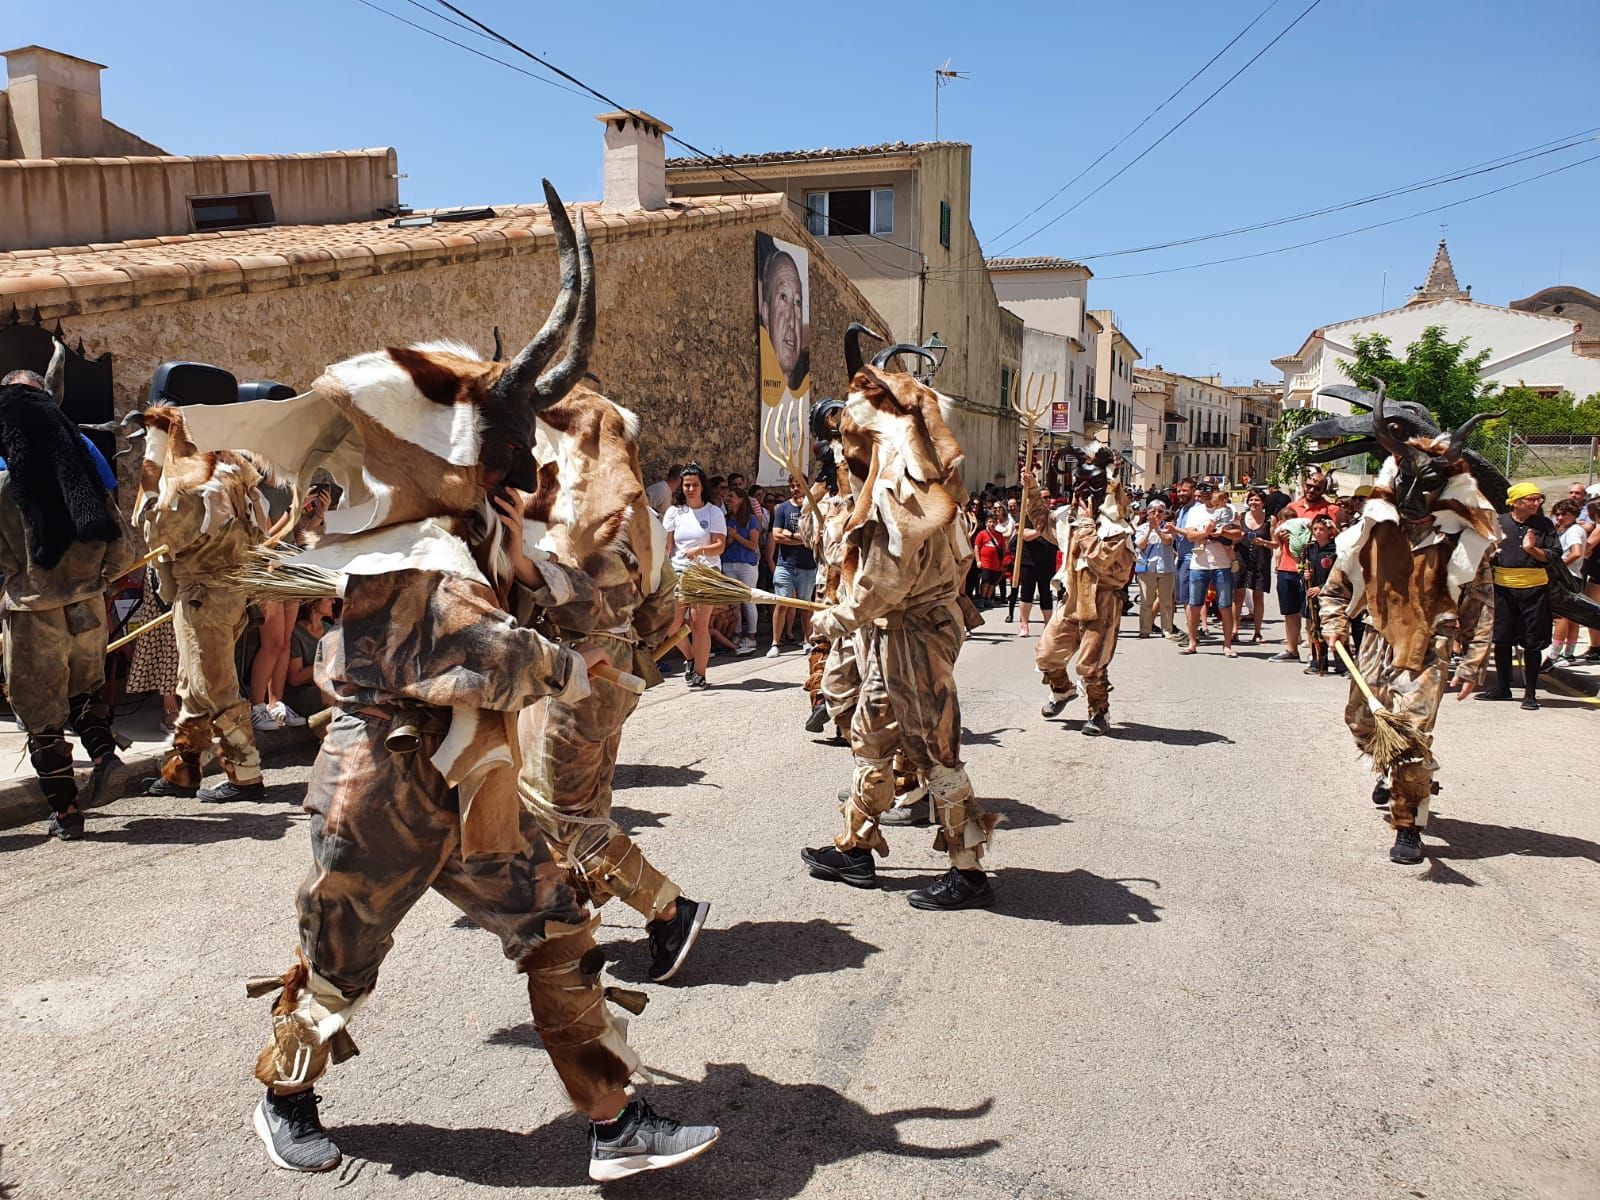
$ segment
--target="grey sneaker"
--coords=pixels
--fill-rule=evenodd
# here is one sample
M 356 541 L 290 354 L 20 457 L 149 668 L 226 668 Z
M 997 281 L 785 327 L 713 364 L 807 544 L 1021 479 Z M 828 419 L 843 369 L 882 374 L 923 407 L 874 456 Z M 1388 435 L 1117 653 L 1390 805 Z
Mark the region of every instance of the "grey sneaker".
M 673 1166 L 697 1156 L 710 1148 L 721 1134 L 716 1126 L 687 1126 L 655 1113 L 644 1099 L 635 1097 L 607 1127 L 610 1136 L 601 1137 L 601 1127 L 591 1123 L 589 1176 L 597 1182 L 614 1181 L 644 1172 Z
M 286 1096 L 278 1096 L 268 1089 L 254 1113 L 254 1127 L 265 1146 L 270 1159 L 280 1168 L 306 1172 L 318 1172 L 332 1169 L 341 1162 L 341 1153 L 320 1124 L 317 1107 L 319 1098 L 314 1091 L 308 1090 Z

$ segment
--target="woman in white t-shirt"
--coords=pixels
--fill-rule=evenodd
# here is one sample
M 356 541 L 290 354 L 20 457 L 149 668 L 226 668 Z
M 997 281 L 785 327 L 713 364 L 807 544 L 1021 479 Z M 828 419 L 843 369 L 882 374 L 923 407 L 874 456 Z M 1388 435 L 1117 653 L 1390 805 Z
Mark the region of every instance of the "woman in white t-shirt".
M 700 563 L 720 570 L 720 555 L 726 544 L 725 514 L 706 497 L 706 477 L 700 465 L 691 463 L 684 470 L 674 504 L 667 509 L 662 518 L 667 536 L 667 549 L 675 570 L 681 572 L 692 563 Z M 668 633 L 669 639 L 687 618 L 691 630 L 686 678 L 690 688 L 704 688 L 711 641 L 709 627 L 712 611 L 710 606 L 685 606 L 680 604 L 677 617 Z
M 1576 502 L 1568 498 L 1557 502 L 1550 511 L 1558 534 L 1563 561 L 1576 578 L 1582 579 L 1588 532 L 1577 522 L 1581 510 Z M 1548 669 L 1562 663 L 1574 663 L 1578 661 L 1576 650 L 1579 628 L 1577 621 L 1566 618 L 1557 618 L 1553 623 L 1553 638 L 1549 659 L 1543 666 Z

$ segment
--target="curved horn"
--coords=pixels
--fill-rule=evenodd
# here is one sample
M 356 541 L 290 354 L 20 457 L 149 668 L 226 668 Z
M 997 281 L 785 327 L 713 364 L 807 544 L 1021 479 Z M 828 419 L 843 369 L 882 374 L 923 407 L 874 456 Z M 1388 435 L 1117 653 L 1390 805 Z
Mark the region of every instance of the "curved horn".
M 147 431 L 145 413 L 141 410 L 134 410 L 125 415 L 119 423 L 120 431 L 123 436 L 131 440 L 144 437 Z
M 1477 413 L 1468 418 L 1466 422 L 1450 435 L 1443 452 L 1443 457 L 1448 461 L 1454 461 L 1460 457 L 1465 449 L 1467 437 L 1476 426 L 1485 420 L 1503 418 L 1505 411 L 1489 413 Z
M 577 310 L 574 324 L 565 354 L 538 377 L 533 399 L 539 409 L 561 400 L 587 370 L 589 356 L 592 350 L 596 323 L 596 304 L 592 248 L 581 212 L 576 223 L 576 249 L 579 269 Z
M 493 343 L 494 347 L 492 361 L 497 362 L 503 361 L 504 357 L 503 344 L 501 330 L 499 326 L 495 325 L 492 330 Z
M 549 213 L 557 243 L 561 276 L 560 292 L 544 324 L 499 377 L 491 393 L 495 400 L 508 405 L 531 400 L 539 375 L 565 337 L 580 300 L 578 255 L 572 225 L 556 191 L 547 179 L 543 182 Z
M 1384 403 L 1386 391 L 1386 383 L 1378 379 L 1379 389 L 1374 395 L 1372 422 L 1374 436 L 1386 454 L 1398 456 L 1402 458 L 1408 457 L 1406 444 L 1397 439 L 1387 423 Z
M 1318 389 L 1315 395 L 1333 397 L 1369 412 L 1372 410 L 1373 393 L 1352 385 L 1340 384 L 1326 386 Z
M 852 378 L 865 364 L 859 344 L 859 338 L 863 333 L 876 340 L 883 341 L 883 337 L 868 327 L 858 322 L 851 322 L 845 333 L 845 358 L 848 377 Z
M 1310 440 L 1322 441 L 1335 438 L 1356 437 L 1370 437 L 1372 432 L 1372 417 L 1362 414 L 1349 414 L 1340 416 L 1331 416 L 1296 429 L 1290 435 L 1288 441 L 1291 445 L 1301 441 Z
M 929 351 L 919 346 L 911 344 L 899 343 L 884 348 L 877 353 L 870 362 L 873 367 L 884 369 L 892 358 L 900 354 L 912 354 L 921 356 L 932 362 L 936 361 L 934 355 Z
M 1381 447 L 1374 437 L 1360 437 L 1336 443 L 1308 453 L 1305 462 L 1318 464 L 1354 456 L 1370 454 L 1377 455 L 1381 454 Z
M 58 338 L 55 342 L 51 359 L 44 376 L 46 389 L 50 392 L 58 405 L 64 403 L 65 395 L 65 376 L 67 349 L 64 342 Z

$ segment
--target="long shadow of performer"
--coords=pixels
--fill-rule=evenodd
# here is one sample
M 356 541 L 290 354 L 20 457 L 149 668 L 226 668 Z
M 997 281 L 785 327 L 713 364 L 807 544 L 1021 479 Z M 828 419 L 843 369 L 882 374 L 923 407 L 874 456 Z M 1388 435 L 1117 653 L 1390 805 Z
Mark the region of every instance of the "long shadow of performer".
M 904 1140 L 899 1125 L 910 1120 L 964 1121 L 982 1118 L 992 1110 L 992 1099 L 966 1108 L 927 1106 L 876 1113 L 820 1083 L 782 1084 L 735 1063 L 707 1065 L 705 1080 L 671 1099 L 696 1120 L 717 1121 L 725 1132 L 716 1154 L 702 1159 L 671 1182 L 641 1177 L 628 1186 L 628 1195 L 637 1197 L 752 1196 L 782 1200 L 802 1194 L 818 1169 L 870 1153 L 933 1161 L 981 1158 L 1001 1145 L 992 1137 L 956 1146 L 926 1146 Z M 570 1153 L 575 1133 L 571 1122 L 563 1115 L 525 1134 L 494 1128 L 459 1129 L 400 1122 L 342 1125 L 339 1138 L 348 1158 L 386 1165 L 388 1173 L 400 1179 L 429 1174 L 480 1186 L 507 1188 L 572 1188 L 587 1182 L 580 1160 Z M 360 1174 L 366 1164 L 347 1163 L 346 1175 Z M 692 1082 L 657 1072 L 658 1077 L 684 1086 Z

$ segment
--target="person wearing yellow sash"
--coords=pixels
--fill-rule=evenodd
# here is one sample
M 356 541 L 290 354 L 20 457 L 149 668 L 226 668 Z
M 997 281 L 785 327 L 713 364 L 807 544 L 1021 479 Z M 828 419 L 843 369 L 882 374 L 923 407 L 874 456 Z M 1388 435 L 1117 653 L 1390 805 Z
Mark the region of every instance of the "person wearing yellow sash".
M 1548 590 L 1548 563 L 1560 556 L 1559 541 L 1552 521 L 1541 512 L 1546 499 L 1537 484 L 1521 481 L 1506 492 L 1510 510 L 1498 517 L 1502 535 L 1493 570 L 1495 605 L 1494 651 L 1496 674 L 1496 688 L 1479 694 L 1483 700 L 1512 700 L 1511 681 L 1514 648 L 1521 647 L 1524 687 L 1522 709 L 1538 710 L 1537 683 L 1543 652 L 1551 643 L 1553 623 Z

